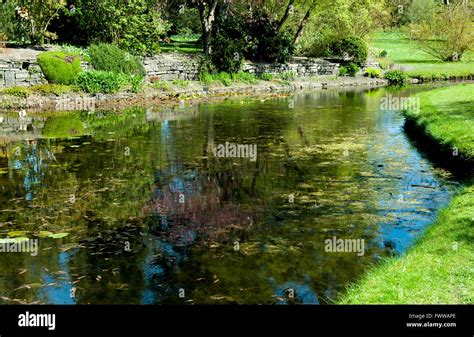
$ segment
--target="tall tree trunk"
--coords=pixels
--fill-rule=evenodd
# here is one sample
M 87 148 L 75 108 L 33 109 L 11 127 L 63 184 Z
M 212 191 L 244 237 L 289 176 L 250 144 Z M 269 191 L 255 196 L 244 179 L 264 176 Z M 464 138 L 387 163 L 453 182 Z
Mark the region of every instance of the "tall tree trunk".
M 299 26 L 294 38 L 293 43 L 293 45 L 297 45 L 296 44 L 302 36 L 305 26 L 309 20 L 311 15 L 312 9 L 313 11 L 314 5 L 312 8 L 308 9 L 308 10 L 305 15 Z
M 295 0 L 290 0 L 287 7 L 284 15 L 280 21 L 278 25 L 277 31 L 278 30 L 279 32 L 289 17 L 294 7 L 294 4 Z
M 202 36 L 203 48 L 205 55 L 209 56 L 212 52 L 211 47 L 212 32 L 213 26 L 215 19 L 215 13 L 218 2 L 218 0 L 211 0 L 207 2 L 204 0 L 199 0 L 198 5 L 199 12 L 202 29 Z

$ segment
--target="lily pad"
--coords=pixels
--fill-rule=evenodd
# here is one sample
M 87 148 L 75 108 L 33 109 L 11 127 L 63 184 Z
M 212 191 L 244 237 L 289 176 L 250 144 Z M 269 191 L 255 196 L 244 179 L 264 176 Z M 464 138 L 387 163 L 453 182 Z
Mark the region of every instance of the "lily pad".
M 38 235 L 38 237 L 43 238 L 48 237 L 54 233 L 47 231 L 40 231 Z
M 25 231 L 11 231 L 6 234 L 10 237 L 20 237 L 25 235 L 28 233 Z
M 48 235 L 48 237 L 56 239 L 60 239 L 65 237 L 69 235 L 69 233 L 55 233 L 57 234 L 52 234 Z

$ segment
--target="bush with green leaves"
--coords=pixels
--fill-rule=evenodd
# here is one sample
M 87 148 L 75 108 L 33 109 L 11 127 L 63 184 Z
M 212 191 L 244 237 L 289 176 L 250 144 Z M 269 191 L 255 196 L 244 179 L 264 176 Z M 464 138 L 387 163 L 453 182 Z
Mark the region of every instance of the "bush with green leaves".
M 347 66 L 347 74 L 352 77 L 355 77 L 358 72 L 359 72 L 360 68 L 357 64 L 353 63 L 349 63 Z
M 376 78 L 381 78 L 382 76 L 382 71 L 380 69 L 372 68 L 366 68 L 365 71 L 364 75 L 365 77 Z
M 163 19 L 156 1 L 142 0 L 75 0 L 74 3 L 76 11 L 72 12 L 66 9 L 60 13 L 60 17 L 52 23 L 54 31 L 58 33 L 61 42 L 83 45 L 88 45 L 101 42 L 113 43 L 135 55 L 151 55 L 159 51 L 159 41 L 171 27 L 170 23 Z
M 270 73 L 261 73 L 259 76 L 260 79 L 266 81 L 272 81 L 274 76 Z
M 366 42 L 362 39 L 354 36 L 350 36 L 333 42 L 330 48 L 334 56 L 344 57 L 344 56 L 348 57 L 350 61 L 358 65 L 358 66 L 362 66 L 366 62 L 368 55 L 368 47 Z
M 348 71 L 347 67 L 343 66 L 341 66 L 340 65 L 339 70 L 338 76 L 341 76 L 342 77 L 347 75 Z
M 295 80 L 296 76 L 296 73 L 293 71 L 285 71 L 280 74 L 280 78 L 284 81 L 291 81 Z
M 108 71 L 130 75 L 145 76 L 146 73 L 144 67 L 141 62 L 137 57 L 131 55 L 125 51 L 114 45 L 102 43 L 100 44 L 90 46 L 88 52 L 90 56 L 90 63 L 95 70 L 104 71 Z
M 388 80 L 390 84 L 399 85 L 407 84 L 410 78 L 407 74 L 402 71 L 398 70 L 389 70 L 384 74 L 384 78 Z
M 37 58 L 38 63 L 45 77 L 49 83 L 69 85 L 73 83 L 78 76 L 78 75 L 82 73 L 81 62 L 80 57 L 72 53 L 56 52 L 45 52 L 39 54 Z
M 211 58 L 218 71 L 222 71 L 234 73 L 239 71 L 242 63 L 244 59 L 260 62 L 279 63 L 286 63 L 292 58 L 294 51 L 292 36 L 287 31 L 278 29 L 278 21 L 273 18 L 268 12 L 259 8 L 257 8 L 250 12 L 241 11 L 229 12 L 226 16 L 220 17 L 217 26 L 220 28 L 214 32 L 211 45 L 212 49 Z
M 88 93 L 95 94 L 101 93 L 108 94 L 115 93 L 125 86 L 129 81 L 129 76 L 125 75 L 125 74 L 108 71 L 99 71 L 94 70 L 85 72 L 79 75 L 75 82 L 75 85 L 78 89 Z

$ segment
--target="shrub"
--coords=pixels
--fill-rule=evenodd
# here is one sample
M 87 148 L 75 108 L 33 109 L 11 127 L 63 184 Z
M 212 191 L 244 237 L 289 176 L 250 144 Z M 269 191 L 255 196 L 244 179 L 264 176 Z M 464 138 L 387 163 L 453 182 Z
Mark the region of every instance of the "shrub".
M 351 36 L 346 38 L 333 42 L 330 48 L 333 54 L 333 55 L 342 56 L 347 55 L 351 61 L 359 66 L 363 65 L 367 59 L 368 55 L 368 47 L 366 42 L 362 38 Z
M 129 77 L 123 74 L 113 72 L 101 71 L 89 71 L 83 73 L 79 75 L 75 82 L 77 88 L 91 94 L 104 93 L 106 94 L 111 93 L 116 93 L 129 81 Z
M 142 89 L 144 85 L 144 77 L 137 75 L 133 76 L 133 75 L 129 77 L 129 81 L 131 86 L 130 91 L 132 91 L 134 93 L 139 93 Z
M 285 63 L 289 61 L 293 55 L 294 51 L 292 36 L 287 32 L 282 30 L 278 30 L 278 21 L 273 18 L 269 13 L 262 9 L 256 8 L 255 10 L 247 12 L 239 11 L 231 12 L 224 16 L 220 17 L 217 25 L 220 30 L 213 32 L 211 58 L 213 63 L 219 71 L 234 73 L 239 71 L 244 58 L 253 61 L 276 63 Z
M 37 59 L 43 73 L 49 83 L 61 84 L 68 85 L 73 83 L 80 73 L 82 73 L 81 62 L 80 58 L 75 54 L 60 52 L 45 52 L 38 55 Z
M 263 73 L 259 75 L 259 78 L 265 81 L 269 81 L 273 80 L 273 75 L 269 73 Z
M 347 67 L 343 66 L 340 66 L 338 76 L 346 76 L 348 71 Z
M 166 91 L 168 91 L 170 88 L 169 83 L 168 81 L 161 80 L 154 82 L 152 85 L 152 87 L 156 89 L 160 89 Z
M 388 56 L 388 51 L 384 50 L 382 50 L 379 55 L 380 57 L 384 58 Z
M 285 71 L 287 72 L 283 72 L 280 74 L 280 78 L 285 81 L 293 81 L 296 77 L 296 73 L 293 71 Z
M 364 75 L 365 77 L 376 78 L 380 78 L 382 77 L 382 73 L 380 69 L 372 68 L 367 68 L 365 71 Z
M 357 64 L 353 63 L 349 63 L 347 66 L 347 74 L 352 77 L 355 77 L 357 73 L 360 69 L 360 68 Z
M 388 80 L 390 84 L 401 85 L 406 84 L 409 80 L 409 76 L 405 73 L 399 70 L 390 70 L 385 73 L 384 78 Z
M 218 33 L 212 40 L 212 48 L 211 61 L 218 71 L 232 73 L 240 71 L 241 67 L 243 63 L 244 43 L 242 39 L 232 39 L 224 33 Z
M 231 74 L 231 76 L 232 80 L 252 84 L 257 82 L 258 81 L 255 75 L 251 73 L 240 71 L 241 72 Z
M 90 46 L 89 51 L 90 58 L 92 67 L 96 70 L 103 71 L 108 71 L 126 74 L 127 75 L 138 75 L 144 77 L 146 73 L 143 66 L 138 58 L 129 54 L 115 45 L 102 43 L 100 44 Z
M 11 87 L 9 88 L 3 89 L 1 92 L 4 94 L 10 95 L 23 98 L 27 98 L 30 93 L 30 92 L 29 88 L 25 87 Z

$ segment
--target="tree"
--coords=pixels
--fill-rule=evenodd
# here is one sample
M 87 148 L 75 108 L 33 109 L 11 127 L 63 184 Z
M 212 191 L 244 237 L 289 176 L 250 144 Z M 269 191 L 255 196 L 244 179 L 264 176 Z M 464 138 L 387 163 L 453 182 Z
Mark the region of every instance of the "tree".
M 210 55 L 212 51 L 211 48 L 212 31 L 213 31 L 216 18 L 216 11 L 219 0 L 197 0 L 197 5 L 199 12 L 201 22 L 202 30 L 202 34 L 203 50 L 206 55 Z
M 28 1 L 17 1 L 17 7 L 15 8 L 16 14 L 20 27 L 19 31 L 23 31 L 24 33 L 23 39 L 27 38 L 31 43 L 36 44 L 36 43 L 40 44 L 44 43 L 45 37 L 53 37 L 54 35 L 47 31 L 52 20 L 58 16 L 61 9 L 65 8 L 66 4 L 66 0 L 30 0 Z
M 462 0 L 457 2 L 452 2 L 448 5 L 444 5 L 438 13 L 420 23 L 411 25 L 410 30 L 412 38 L 417 41 L 424 51 L 437 58 L 444 61 L 460 61 L 463 55 L 468 51 L 473 49 L 474 43 L 474 19 L 473 8 L 469 6 Z

